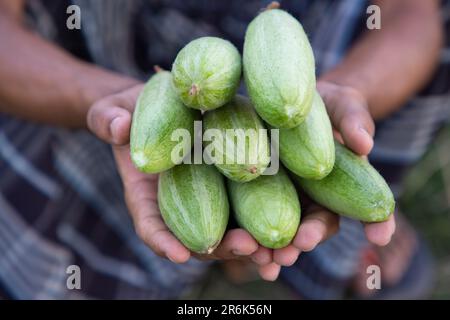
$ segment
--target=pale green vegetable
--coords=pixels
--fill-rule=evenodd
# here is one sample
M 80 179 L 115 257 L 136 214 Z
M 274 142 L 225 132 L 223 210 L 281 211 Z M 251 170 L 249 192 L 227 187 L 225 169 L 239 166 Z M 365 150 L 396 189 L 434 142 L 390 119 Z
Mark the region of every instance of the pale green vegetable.
M 219 130 L 220 134 L 219 141 L 205 142 L 205 150 L 210 149 L 216 158 L 215 165 L 224 175 L 230 179 L 243 182 L 253 180 L 263 173 L 270 161 L 270 147 L 267 132 L 262 121 L 254 110 L 248 98 L 241 96 L 237 96 L 223 107 L 218 109 L 209 111 L 204 115 L 203 122 L 205 131 L 213 129 Z
M 224 179 L 214 166 L 208 165 L 182 164 L 160 174 L 158 189 L 158 204 L 165 223 L 172 232 L 186 247 L 195 252 L 210 254 L 219 244 L 224 234 L 228 222 L 229 212 L 229 207 Z
M 345 147 L 337 142 L 335 143 L 336 157 L 334 167 L 330 174 L 321 180 L 312 180 L 296 177 L 295 179 L 306 193 L 315 201 L 334 212 L 338 214 L 366 222 L 377 222 L 387 220 L 394 210 L 395 206 L 395 202 L 394 197 L 389 187 L 381 175 L 365 160 L 359 157 Z
M 245 183 L 241 183 L 228 180 L 228 187 L 230 200 L 238 222 L 240 226 L 247 230 L 260 244 L 266 247 L 275 249 L 284 247 L 290 244 L 295 236 L 299 225 L 301 212 L 299 199 L 295 188 L 284 170 L 281 167 L 279 171 L 276 175 L 263 175 L 254 180 Z
M 271 9 L 260 13 L 249 25 L 245 37 L 243 56 L 244 79 L 251 99 L 259 115 L 268 123 L 277 128 L 291 128 L 297 126 L 306 119 L 312 104 L 315 88 L 315 64 L 312 49 L 307 37 L 300 23 L 293 17 L 285 11 L 277 9 Z
M 172 152 L 173 148 L 181 143 L 187 151 L 193 146 L 193 139 L 186 139 L 181 142 L 177 141 L 172 141 L 172 133 L 177 129 L 184 129 L 189 131 L 192 138 L 194 131 L 194 121 L 201 118 L 200 112 L 192 109 L 186 108 L 182 103 L 175 91 L 173 86 L 171 73 L 165 71 L 161 71 L 154 74 L 144 87 L 137 101 L 135 110 L 133 116 L 130 135 L 130 146 L 131 158 L 135 166 L 141 171 L 148 173 L 156 173 L 161 172 L 170 168 L 177 164 L 172 160 Z
M 211 110 L 222 106 L 233 98 L 239 85 L 241 73 L 241 58 L 237 49 L 228 41 L 214 37 L 203 37 L 192 41 L 179 52 L 173 64 L 172 71 L 175 87 L 181 99 L 186 106 L 196 109 L 205 110 Z
M 331 124 L 324 104 L 319 94 L 316 92 L 312 108 L 305 121 L 298 126 L 291 129 L 280 129 L 279 134 L 279 148 L 280 158 L 284 165 L 292 172 L 301 177 L 311 179 L 322 179 L 330 173 L 333 167 L 335 159 L 335 151 L 333 134 Z

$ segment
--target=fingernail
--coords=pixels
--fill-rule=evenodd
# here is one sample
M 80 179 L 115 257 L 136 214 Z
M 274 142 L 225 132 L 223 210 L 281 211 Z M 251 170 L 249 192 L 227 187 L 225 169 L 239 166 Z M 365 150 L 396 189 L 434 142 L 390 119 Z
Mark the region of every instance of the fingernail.
M 113 140 L 115 140 L 119 134 L 119 130 L 120 120 L 121 117 L 119 116 L 115 118 L 111 121 L 110 128 L 111 135 Z
M 360 126 L 362 125 L 358 126 L 358 129 L 364 133 L 367 134 L 369 134 L 367 130 L 362 126 Z
M 265 263 L 265 259 L 263 257 L 262 259 L 254 256 L 252 254 L 250 257 L 250 260 L 254 263 L 258 265 L 264 265 L 268 263 Z
M 232 254 L 238 256 L 245 256 L 248 254 L 243 253 L 238 250 L 232 250 Z
M 166 254 L 167 259 L 174 263 L 178 264 L 181 262 L 178 262 L 168 254 Z
M 259 262 L 257 258 L 256 259 L 253 255 L 251 256 L 250 257 L 251 261 L 257 264 L 260 264 L 257 262 Z
M 365 127 L 361 126 L 359 126 L 359 130 L 366 135 L 371 139 L 373 138 L 371 134 L 369 133 Z

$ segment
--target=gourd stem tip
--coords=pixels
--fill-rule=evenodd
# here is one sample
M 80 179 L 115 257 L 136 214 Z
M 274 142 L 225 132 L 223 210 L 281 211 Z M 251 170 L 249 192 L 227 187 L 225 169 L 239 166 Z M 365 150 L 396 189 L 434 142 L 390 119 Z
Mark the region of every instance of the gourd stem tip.
M 267 10 L 278 9 L 280 7 L 280 3 L 277 1 L 273 1 L 264 9 Z
M 198 94 L 199 90 L 200 90 L 196 84 L 192 84 L 191 89 L 190 87 L 189 94 L 190 96 L 194 96 Z

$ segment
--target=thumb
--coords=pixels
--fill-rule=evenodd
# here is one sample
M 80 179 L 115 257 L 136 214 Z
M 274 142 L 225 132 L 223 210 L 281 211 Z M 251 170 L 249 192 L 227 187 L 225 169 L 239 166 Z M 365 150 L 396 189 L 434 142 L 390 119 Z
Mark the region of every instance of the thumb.
M 123 108 L 105 103 L 102 101 L 93 105 L 89 110 L 87 116 L 87 120 L 88 128 L 98 137 L 108 143 L 114 145 L 123 145 L 129 143 L 129 139 L 131 123 L 131 115 L 129 111 Z
M 351 149 L 356 153 L 360 155 L 368 155 L 373 147 L 374 141 L 373 142 L 374 125 L 371 117 L 366 109 L 360 106 L 349 104 L 346 110 L 342 110 L 342 115 L 337 118 L 337 127 L 344 141 L 345 145 Z
M 318 83 L 317 88 L 323 99 L 333 125 L 339 132 L 346 146 L 353 150 L 356 154 L 365 155 L 369 154 L 373 146 L 373 137 L 375 129 L 375 125 L 369 112 L 366 99 L 356 90 L 350 87 L 341 86 L 329 83 Z

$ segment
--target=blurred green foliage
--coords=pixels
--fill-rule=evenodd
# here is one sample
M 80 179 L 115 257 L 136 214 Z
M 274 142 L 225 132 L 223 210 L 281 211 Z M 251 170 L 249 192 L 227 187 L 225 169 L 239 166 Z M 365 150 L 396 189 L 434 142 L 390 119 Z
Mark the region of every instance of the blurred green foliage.
M 425 155 L 409 172 L 406 176 L 403 185 L 403 190 L 401 198 L 399 202 L 403 213 L 408 217 L 411 222 L 422 235 L 430 246 L 437 260 L 437 279 L 435 292 L 433 297 L 450 299 L 450 126 L 446 126 L 441 130 Z

